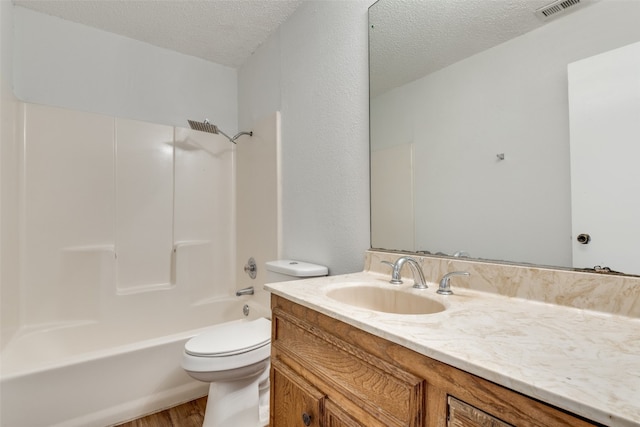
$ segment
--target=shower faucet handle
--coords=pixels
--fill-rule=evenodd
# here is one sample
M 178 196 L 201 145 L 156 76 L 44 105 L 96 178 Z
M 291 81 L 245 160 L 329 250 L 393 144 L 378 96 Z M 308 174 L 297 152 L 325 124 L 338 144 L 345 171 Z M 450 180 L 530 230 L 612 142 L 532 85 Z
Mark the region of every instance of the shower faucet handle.
M 252 257 L 251 256 L 244 267 L 244 272 L 248 274 L 249 275 L 251 279 L 255 279 L 257 275 L 257 265 L 254 258 Z

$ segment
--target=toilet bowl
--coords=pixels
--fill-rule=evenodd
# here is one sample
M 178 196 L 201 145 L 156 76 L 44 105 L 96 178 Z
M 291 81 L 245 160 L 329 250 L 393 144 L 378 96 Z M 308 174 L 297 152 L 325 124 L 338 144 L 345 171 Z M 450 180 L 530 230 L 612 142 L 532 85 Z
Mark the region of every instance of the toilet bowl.
M 191 377 L 210 384 L 203 427 L 261 427 L 269 424 L 269 381 L 271 321 L 265 318 L 260 318 L 252 321 L 247 320 L 219 325 L 210 331 L 190 339 L 185 345 L 183 355 L 182 366 Z M 266 262 L 267 282 L 289 281 L 328 275 L 328 270 L 325 266 L 290 260 L 279 260 Z
M 185 345 L 183 355 L 182 366 L 191 377 L 201 381 L 210 383 L 207 403 L 203 427 L 256 427 L 268 424 L 268 411 L 260 407 L 260 402 L 268 402 L 268 391 L 271 323 L 266 317 L 253 320 L 222 324 L 207 332 L 190 339 Z

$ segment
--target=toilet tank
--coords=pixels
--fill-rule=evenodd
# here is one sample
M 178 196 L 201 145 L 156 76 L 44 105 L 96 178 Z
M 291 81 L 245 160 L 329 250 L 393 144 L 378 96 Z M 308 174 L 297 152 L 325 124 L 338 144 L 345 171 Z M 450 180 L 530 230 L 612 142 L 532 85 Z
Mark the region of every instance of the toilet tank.
M 299 261 L 291 260 L 278 260 L 266 262 L 267 278 L 268 283 L 296 280 L 308 278 L 325 276 L 328 275 L 328 269 L 326 266 Z

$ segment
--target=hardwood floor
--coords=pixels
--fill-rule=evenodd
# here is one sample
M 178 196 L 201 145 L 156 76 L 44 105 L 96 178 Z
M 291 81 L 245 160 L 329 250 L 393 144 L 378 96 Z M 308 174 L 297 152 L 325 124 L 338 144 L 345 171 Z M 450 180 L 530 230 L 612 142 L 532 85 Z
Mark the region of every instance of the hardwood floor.
M 199 399 L 192 401 L 183 404 L 145 417 L 121 424 L 114 427 L 202 427 L 206 406 L 207 398 L 206 396 Z

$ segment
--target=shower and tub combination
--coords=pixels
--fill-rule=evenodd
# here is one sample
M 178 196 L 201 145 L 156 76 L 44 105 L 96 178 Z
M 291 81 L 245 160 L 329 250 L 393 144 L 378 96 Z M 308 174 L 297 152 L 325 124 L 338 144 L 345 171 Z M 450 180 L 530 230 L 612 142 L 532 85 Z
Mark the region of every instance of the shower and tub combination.
M 261 187 L 271 170 L 255 170 L 255 182 L 234 184 L 234 170 L 243 170 L 243 155 L 227 140 L 211 133 L 26 103 L 20 105 L 18 129 L 22 129 L 19 202 L 20 229 L 19 246 L 19 282 L 8 293 L 18 314 L 13 319 L 4 317 L 0 373 L 0 425 L 38 427 L 109 426 L 208 394 L 208 385 L 190 377 L 180 365 L 186 342 L 222 324 L 269 317 L 268 295 L 260 288 L 266 277 L 259 275 L 255 282 L 256 294 L 236 296 L 236 291 L 252 281 L 236 268 L 253 244 L 234 229 L 243 222 L 234 203 L 236 191 L 273 191 Z M 278 113 L 254 126 L 255 147 L 246 149 L 276 150 Z M 254 254 L 258 260 L 274 259 L 275 249 Z M 277 248 L 267 233 L 255 237 Z M 232 143 L 244 141 L 247 136 L 237 135 Z

